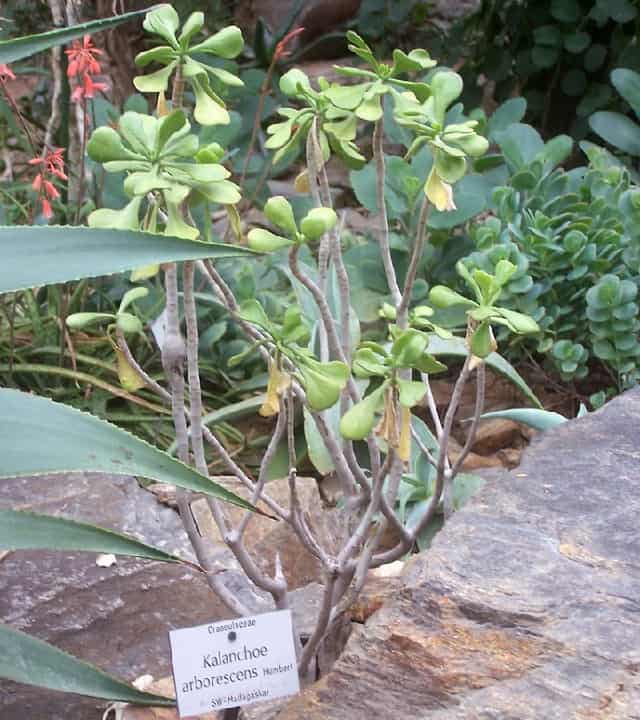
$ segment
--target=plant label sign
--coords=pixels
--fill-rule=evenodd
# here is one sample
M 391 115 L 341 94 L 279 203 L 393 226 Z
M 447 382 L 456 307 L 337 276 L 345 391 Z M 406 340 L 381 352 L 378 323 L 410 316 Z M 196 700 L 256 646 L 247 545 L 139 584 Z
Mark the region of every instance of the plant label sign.
M 293 637 L 291 611 L 283 610 L 171 631 L 169 635 L 179 717 L 195 716 L 230 707 L 235 707 L 299 693 L 299 683 Z

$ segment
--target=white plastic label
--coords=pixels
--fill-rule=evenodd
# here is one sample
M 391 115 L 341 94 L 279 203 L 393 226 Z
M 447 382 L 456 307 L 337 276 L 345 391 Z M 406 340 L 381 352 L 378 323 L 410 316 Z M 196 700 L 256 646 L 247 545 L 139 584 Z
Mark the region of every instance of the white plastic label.
M 179 717 L 191 717 L 229 707 L 235 707 L 299 693 L 299 684 L 293 638 L 291 611 L 285 610 L 177 630 L 169 632 Z

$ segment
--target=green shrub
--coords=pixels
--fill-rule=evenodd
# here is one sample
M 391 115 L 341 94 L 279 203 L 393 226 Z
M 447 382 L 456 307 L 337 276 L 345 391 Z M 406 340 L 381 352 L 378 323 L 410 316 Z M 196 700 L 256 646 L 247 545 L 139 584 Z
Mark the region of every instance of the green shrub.
M 631 289 L 636 287 L 639 249 L 637 223 L 640 189 L 632 182 L 630 172 L 605 151 L 588 143 L 582 144 L 589 157 L 589 164 L 567 171 L 555 165 L 563 154 L 545 159 L 545 151 L 553 142 L 558 148 L 562 142 L 557 138 L 545 146 L 531 127 L 525 134 L 523 126 L 512 126 L 499 139 L 510 173 L 509 183 L 494 190 L 493 199 L 495 215 L 474 227 L 471 233 L 477 249 L 464 259 L 465 266 L 491 272 L 500 260 L 509 260 L 518 268 L 502 292 L 501 301 L 536 318 L 541 330 L 535 340 L 510 340 L 506 354 L 514 361 L 528 352 L 547 354 L 548 362 L 565 379 L 580 379 L 586 377 L 588 361 L 599 359 L 613 372 L 620 389 L 635 381 L 638 348 L 636 318 L 633 309 Z M 510 157 L 510 148 L 522 148 L 525 135 L 530 139 L 531 150 L 525 167 Z M 599 301 L 606 286 L 611 294 L 610 304 L 600 307 Z

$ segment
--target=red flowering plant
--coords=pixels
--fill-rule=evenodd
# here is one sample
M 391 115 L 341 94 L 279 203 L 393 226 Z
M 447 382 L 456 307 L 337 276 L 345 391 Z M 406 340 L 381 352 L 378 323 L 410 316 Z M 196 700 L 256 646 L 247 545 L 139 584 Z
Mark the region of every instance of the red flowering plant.
M 95 47 L 90 36 L 86 34 L 82 41 L 74 41 L 71 49 L 65 51 L 69 60 L 67 71 L 68 78 L 76 78 L 76 86 L 71 96 L 72 101 L 76 102 L 86 99 L 93 99 L 96 92 L 105 90 L 108 86 L 103 82 L 95 82 L 94 76 L 101 74 L 102 70 L 98 57 L 103 51 Z
M 64 166 L 64 160 L 62 156 L 64 148 L 58 148 L 45 153 L 43 157 L 35 157 L 29 160 L 29 165 L 40 166 L 39 172 L 34 179 L 32 183 L 32 189 L 38 193 L 38 197 L 43 215 L 46 219 L 50 219 L 53 215 L 51 201 L 59 199 L 60 193 L 53 183 L 54 178 L 65 181 L 68 179 Z

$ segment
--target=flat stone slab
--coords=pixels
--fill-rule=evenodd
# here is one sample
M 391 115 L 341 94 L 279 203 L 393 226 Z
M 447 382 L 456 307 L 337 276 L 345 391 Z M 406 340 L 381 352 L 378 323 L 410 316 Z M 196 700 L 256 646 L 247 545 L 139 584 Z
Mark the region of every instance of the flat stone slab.
M 48 642 L 129 681 L 143 674 L 167 675 L 170 669 L 167 632 L 171 629 L 228 617 L 228 613 L 199 574 L 185 566 L 122 557 L 110 568 L 97 567 L 95 553 L 22 551 L 11 553 L 0 562 L 0 621 Z M 94 523 L 129 534 L 168 551 L 193 559 L 188 541 L 176 512 L 159 504 L 153 495 L 140 488 L 132 477 L 75 474 L 68 476 L 47 476 L 0 481 L 0 506 L 51 514 Z M 0 681 L 0 719 L 8 720 L 100 720 L 106 702 Z
M 496 475 L 437 537 L 431 550 L 408 563 L 403 589 L 352 636 L 341 658 L 327 676 L 295 699 L 275 716 L 280 720 L 370 720 L 396 718 L 439 720 L 543 720 L 640 719 L 640 388 L 616 398 L 599 411 L 543 435 L 531 445 L 517 471 Z

